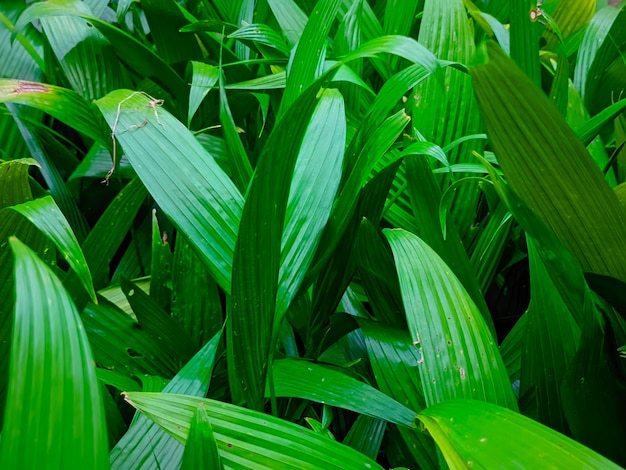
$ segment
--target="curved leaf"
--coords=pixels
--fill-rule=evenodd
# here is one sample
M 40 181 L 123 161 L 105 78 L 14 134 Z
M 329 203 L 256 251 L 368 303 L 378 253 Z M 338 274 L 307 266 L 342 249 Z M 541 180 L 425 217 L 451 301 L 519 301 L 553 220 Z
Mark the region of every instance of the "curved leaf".
M 111 452 L 111 469 L 153 469 L 155 460 L 162 468 L 177 468 L 183 457 L 183 449 L 180 443 L 167 434 L 144 415 L 138 415 L 133 421 L 128 431 L 116 445 Z M 201 397 L 205 395 L 209 387 L 216 359 L 216 355 L 222 333 L 220 331 L 182 368 L 163 390 L 164 393 L 178 393 Z
M 13 237 L 10 242 L 16 260 L 15 267 L 16 299 L 10 378 L 6 412 L 2 436 L 0 463 L 1 468 L 83 468 L 106 469 L 108 450 L 104 410 L 89 344 L 77 311 L 58 279 L 46 265 L 27 247 Z
M 126 400 L 133 406 L 144 413 L 180 441 L 185 443 L 189 432 L 190 423 L 199 404 L 202 403 L 210 420 L 221 458 L 225 469 L 244 468 L 299 470 L 321 468 L 330 470 L 375 469 L 382 469 L 376 462 L 350 448 L 300 426 L 276 418 L 265 414 L 217 401 L 182 395 L 132 392 L 125 394 Z
M 238 396 L 238 390 L 242 391 L 249 407 L 255 409 L 262 409 L 268 360 L 273 334 L 272 329 L 280 326 L 279 322 L 274 322 L 281 257 L 282 241 L 289 194 L 295 165 L 310 128 L 313 134 L 309 137 L 313 143 L 319 139 L 318 133 L 327 129 L 323 126 L 308 126 L 315 120 L 336 119 L 335 115 L 339 109 L 335 92 L 326 90 L 318 95 L 319 81 L 298 98 L 296 107 L 292 107 L 274 129 L 260 156 L 247 196 L 242 216 L 233 264 L 232 311 L 229 323 L 229 371 L 236 370 L 236 374 L 231 376 L 231 392 Z M 296 291 L 302 278 L 302 272 L 293 273 L 301 279 L 292 287 Z
M 491 404 L 479 401 L 460 399 L 434 405 L 419 414 L 418 418 L 426 429 L 435 439 L 450 468 L 465 468 L 469 467 L 484 468 L 577 468 L 617 469 L 621 468 L 600 455 L 567 437 L 513 411 Z
M 166 111 L 153 105 L 154 101 L 145 95 L 127 90 L 117 90 L 96 102 L 120 143 L 131 164 L 150 193 L 173 223 L 183 232 L 207 265 L 215 279 L 225 292 L 230 292 L 233 251 L 244 199 L 233 183 L 191 133 L 177 120 Z
M 93 286 L 91 274 L 82 250 L 67 220 L 61 212 L 51 196 L 45 197 L 8 207 L 24 216 L 52 241 L 74 271 L 92 300 L 97 303 L 96 295 Z
M 576 137 L 553 104 L 498 47 L 489 43 L 489 63 L 471 69 L 474 86 L 494 151 L 511 187 L 557 236 L 563 244 L 576 258 L 584 270 L 626 280 L 626 214 L 582 143 Z
M 58 119 L 76 130 L 105 145 L 110 145 L 110 138 L 106 132 L 106 126 L 94 109 L 77 93 L 69 89 L 41 83 L 19 80 L 13 80 L 0 78 L 0 102 L 7 102 L 27 105 L 41 110 Z
M 455 398 L 463 397 L 481 399 L 515 409 L 517 407 L 506 370 L 496 344 L 484 321 L 480 312 L 458 280 L 438 255 L 418 237 L 406 231 L 385 229 L 385 234 L 391 246 L 396 264 L 411 337 L 415 347 L 421 349 L 423 359 L 419 367 L 427 405 Z
M 416 413 L 368 384 L 359 381 L 340 372 L 308 361 L 288 359 L 275 361 L 273 368 L 273 374 L 276 397 L 293 397 L 302 398 L 353 411 L 368 416 L 381 419 L 410 428 Z

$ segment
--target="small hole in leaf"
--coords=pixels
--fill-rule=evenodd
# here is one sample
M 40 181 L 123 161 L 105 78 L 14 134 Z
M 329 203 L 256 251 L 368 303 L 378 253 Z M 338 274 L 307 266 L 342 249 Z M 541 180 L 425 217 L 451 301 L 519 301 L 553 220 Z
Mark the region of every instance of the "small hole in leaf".
M 127 348 L 126 351 L 129 356 L 135 358 L 141 358 L 145 357 L 140 353 L 136 351 L 131 348 Z

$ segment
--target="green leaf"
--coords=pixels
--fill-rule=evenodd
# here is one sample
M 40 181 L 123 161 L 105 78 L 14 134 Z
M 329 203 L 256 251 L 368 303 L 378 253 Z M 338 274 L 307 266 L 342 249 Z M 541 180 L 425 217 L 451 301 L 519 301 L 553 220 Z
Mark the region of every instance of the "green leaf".
M 307 22 L 292 59 L 288 73 L 287 83 L 280 107 L 279 115 L 283 115 L 296 100 L 320 75 L 325 56 L 325 44 L 327 37 L 337 13 L 341 0 L 319 0 Z
M 185 443 L 189 432 L 190 423 L 199 404 L 203 403 L 211 424 L 221 458 L 225 468 L 276 468 L 300 470 L 307 468 L 318 468 L 343 470 L 362 469 L 382 469 L 377 463 L 352 449 L 302 427 L 265 414 L 217 401 L 181 395 L 132 392 L 126 394 L 126 400 L 133 406 L 143 412 L 181 442 Z
M 131 282 L 123 278 L 121 285 L 122 289 L 139 321 L 142 328 L 152 335 L 160 346 L 162 355 L 168 355 L 179 361 L 186 362 L 193 356 L 196 351 L 188 335 L 184 332 L 179 324 L 173 320 L 163 307 L 150 296 Z
M 384 17 L 384 28 L 385 34 L 409 36 L 416 14 L 416 9 L 418 8 L 418 4 L 412 0 L 391 0 L 387 2 Z
M 323 230 L 330 216 L 341 178 L 347 130 L 344 103 L 342 96 L 337 90 L 325 90 L 306 130 L 294 168 L 285 216 L 285 222 L 281 244 L 281 256 L 276 305 L 277 323 L 282 317 L 297 294 L 318 247 Z
M 52 241 L 81 281 L 82 285 L 93 301 L 97 303 L 96 295 L 94 289 L 90 272 L 82 250 L 67 220 L 61 212 L 51 196 L 37 199 L 9 207 L 25 217 Z
M 117 56 L 109 41 L 104 38 L 100 32 L 81 18 L 74 16 L 41 17 L 41 24 L 46 37 L 64 75 L 72 88 L 89 101 L 103 96 L 114 89 L 127 87 L 130 83 L 130 78 L 127 71 Z
M 435 405 L 419 414 L 418 418 L 429 433 L 434 437 L 450 468 L 465 468 L 469 467 L 484 468 L 506 467 L 511 468 L 588 468 L 619 469 L 620 467 L 598 454 L 567 437 L 513 411 L 481 401 L 459 399 Z
M 561 384 L 579 346 L 581 331 L 565 304 L 534 248 L 534 241 L 528 239 L 531 286 L 531 300 L 526 315 L 525 338 L 522 353 L 520 388 L 520 398 L 529 391 L 536 393 L 536 410 L 520 410 L 525 414 L 557 431 L 569 434 L 569 427 L 563 410 L 561 394 Z
M 307 17 L 293 0 L 268 0 L 268 4 L 272 11 L 290 45 L 295 45 L 298 43 L 308 21 Z
M 220 111 L 219 109 L 220 122 L 223 130 L 227 150 L 229 154 L 234 182 L 242 194 L 245 194 L 252 176 L 252 167 L 238 132 L 228 102 L 227 96 L 224 87 L 224 74 L 220 72 L 219 79 Z
M 318 134 L 326 130 L 325 126 L 312 125 L 316 120 L 336 119 L 335 114 L 343 107 L 338 107 L 335 93 L 328 89 L 317 96 L 317 89 L 313 86 L 297 100 L 298 106 L 289 111 L 274 130 L 267 142 L 259 159 L 242 214 L 233 265 L 232 308 L 228 331 L 229 373 L 237 372 L 230 376 L 232 391 L 243 390 L 249 408 L 262 409 L 272 332 L 275 313 L 280 265 L 283 229 L 293 171 L 303 143 L 309 137 L 313 143 L 319 139 Z
M 512 3 L 510 16 L 511 20 L 511 57 L 535 85 L 540 85 L 540 63 L 538 59 L 539 51 L 539 22 L 532 19 L 530 14 L 534 10 L 537 14 L 537 4 L 536 0 L 522 0 Z
M 109 41 L 113 46 L 118 56 L 138 75 L 150 77 L 160 83 L 175 96 L 184 102 L 188 92 L 187 87 L 179 75 L 148 47 L 133 37 L 117 27 L 90 14 L 85 8 L 83 2 L 71 0 L 51 0 L 46 2 L 35 3 L 25 10 L 16 23 L 14 34 L 20 32 L 30 22 L 49 16 L 75 16 L 83 18 L 98 29 Z
M 13 270 L 13 256 L 7 240 L 11 236 L 18 236 L 46 261 L 51 264 L 56 260 L 56 253 L 53 246 L 41 232 L 26 219 L 14 211 L 3 208 L 16 204 L 31 200 L 32 194 L 28 173 L 30 165 L 36 165 L 35 161 L 31 159 L 8 161 L 0 165 L 0 209 L 0 242 L 0 298 L 5 299 L 0 304 L 0 404 L 5 405 L 6 399 L 6 390 L 9 373 L 9 362 L 15 293 L 15 288 Z M 0 410 L 0 417 L 4 412 L 4 406 Z
M 82 313 L 82 319 L 91 344 L 96 362 L 102 367 L 118 371 L 127 375 L 142 373 L 170 377 L 175 374 L 177 368 L 172 359 L 161 353 L 158 342 L 135 321 L 131 316 L 108 303 L 105 299 L 97 305 L 88 302 Z
M 354 246 L 354 255 L 360 278 L 375 316 L 382 323 L 399 328 L 406 328 L 406 320 L 396 271 L 391 252 L 378 229 L 367 219 L 363 219 L 358 230 Z
M 187 121 L 188 127 L 191 125 L 191 120 L 200 106 L 201 103 L 217 82 L 219 78 L 219 70 L 217 67 L 201 62 L 195 61 L 191 61 L 192 72 L 192 79 L 190 87 L 189 102 Z
M 626 432 L 622 423 L 626 420 L 625 395 L 621 374 L 616 368 L 619 360 L 617 349 L 620 343 L 616 344 L 616 333 L 603 319 L 600 323 L 597 318 L 590 318 L 582 327 L 580 346 L 561 383 L 561 395 L 563 410 L 573 437 L 579 442 L 612 459 L 622 465 L 626 464 L 626 448 L 620 444 L 626 437 Z M 602 312 L 597 312 L 604 316 L 608 314 Z
M 157 216 L 156 209 L 152 210 L 152 241 L 151 246 L 152 252 L 150 270 L 150 297 L 164 310 L 169 312 L 171 304 L 171 288 L 170 290 L 171 278 L 172 252 L 168 240 L 167 232 L 161 232 Z
M 618 8 L 610 7 L 602 9 L 593 17 L 586 30 L 578 51 L 577 63 L 574 75 L 574 84 L 584 99 L 586 105 L 589 110 L 593 107 L 594 99 L 598 91 L 598 86 L 604 72 L 609 64 L 619 55 L 619 51 L 626 40 L 625 26 L 626 22 L 626 9 L 623 5 Z
M 349 446 L 375 460 L 378 455 L 387 426 L 386 421 L 378 419 L 371 418 L 367 416 L 360 415 L 353 424 L 345 438 L 343 444 Z
M 556 235 L 563 244 L 576 258 L 584 270 L 626 280 L 626 214 L 583 145 L 577 138 L 554 106 L 504 54 L 497 46 L 489 44 L 490 63 L 471 69 L 475 90 L 495 153 L 511 187 Z
M 44 140 L 41 135 L 36 135 L 25 125 L 20 117 L 20 113 L 17 107 L 12 103 L 7 103 L 6 106 L 11 112 L 28 150 L 30 154 L 37 162 L 40 166 L 40 170 L 44 180 L 49 189 L 50 193 L 70 224 L 78 240 L 81 241 L 85 238 L 88 228 L 84 215 L 79 209 L 76 201 L 65 182 L 58 167 L 54 163 L 51 157 L 53 146 L 49 144 L 44 146 Z
M 62 468 L 66 467 L 104 469 L 108 467 L 107 460 L 108 448 L 103 406 L 90 347 L 77 311 L 57 277 L 28 247 L 13 237 L 10 242 L 15 258 L 16 302 L 8 397 L 2 436 L 0 464 L 3 468 Z
M 456 227 L 454 221 L 449 221 L 444 233 L 442 233 L 439 214 L 442 201 L 442 193 L 432 172 L 432 166 L 422 155 L 410 155 L 413 144 L 402 153 L 410 153 L 405 158 L 407 186 L 415 225 L 414 233 L 424 240 L 445 262 L 454 272 L 479 308 L 483 318 L 495 337 L 495 328 L 477 279 Z M 470 208 L 462 206 L 459 210 Z M 465 198 L 469 193 L 465 192 Z
M 419 370 L 419 364 L 423 359 L 418 349 L 413 345 L 408 332 L 385 325 L 362 319 L 357 320 L 363 332 L 367 351 L 378 386 L 383 392 L 398 402 L 416 411 L 421 411 L 426 405 Z M 398 428 L 400 435 L 419 464 L 425 468 L 438 468 L 436 450 L 433 442 L 426 434 L 417 432 L 413 429 Z
M 180 5 L 173 0 L 144 0 L 141 5 L 150 29 L 151 36 L 159 56 L 166 64 L 174 64 L 187 61 L 197 57 L 201 56 L 201 49 L 194 35 L 183 34 L 179 30 L 189 22 Z
M 229 35 L 230 38 L 250 41 L 272 47 L 286 56 L 290 55 L 290 49 L 286 44 L 283 38 L 275 31 L 266 25 L 262 24 L 247 24 Z
M 83 243 L 82 250 L 93 277 L 93 283 L 97 289 L 109 281 L 109 269 L 111 261 L 122 243 L 141 205 L 146 198 L 147 192 L 140 179 L 136 178 L 125 186 L 122 190 L 110 203 Z M 64 281 L 65 288 L 74 295 L 76 305 L 81 308 L 86 300 L 83 295 L 79 296 L 76 285 L 79 278 L 70 272 Z
M 110 145 L 110 137 L 106 131 L 106 126 L 92 107 L 78 94 L 71 90 L 47 84 L 18 80 L 0 79 L 0 102 L 22 104 L 36 108 L 47 113 L 87 136 L 105 145 Z
M 508 376 L 495 342 L 477 308 L 466 291 L 439 256 L 417 236 L 399 229 L 393 230 L 387 228 L 384 232 L 391 246 L 396 264 L 411 338 L 415 347 L 420 348 L 423 358 L 420 364 L 420 372 L 427 406 L 458 397 L 482 399 L 514 409 L 517 407 Z
M 183 448 L 179 443 L 146 417 L 144 414 L 136 416 L 128 431 L 111 452 L 111 469 L 141 469 L 154 468 L 155 463 L 163 468 L 177 468 L 183 457 Z M 220 331 L 182 368 L 163 390 L 164 394 L 178 393 L 201 397 L 205 396 L 210 384 L 218 348 L 222 333 Z
M 294 397 L 306 399 L 356 412 L 368 416 L 381 419 L 410 428 L 416 413 L 383 393 L 366 384 L 335 370 L 310 362 L 302 360 L 282 359 L 274 362 L 273 372 L 275 392 L 277 397 Z
M 216 442 L 208 416 L 203 406 L 198 405 L 190 426 L 189 434 L 186 442 L 180 470 L 214 469 L 218 470 L 223 468 Z
M 116 136 L 138 175 L 150 193 L 177 228 L 183 232 L 207 265 L 216 281 L 225 292 L 230 292 L 232 262 L 236 235 L 243 204 L 243 198 L 234 184 L 188 130 L 165 110 L 158 108 L 158 122 L 155 115 L 156 109 L 149 108 L 151 101 L 148 97 L 125 90 L 118 90 L 96 102 L 109 124 L 116 132 Z M 141 125 L 144 119 L 148 120 L 145 126 L 138 128 L 133 126 Z M 133 112 L 133 108 L 138 108 L 140 112 Z
M 224 321 L 219 289 L 208 270 L 199 257 L 193 250 L 182 234 L 178 234 L 176 241 L 172 267 L 172 316 L 193 341 L 193 345 L 199 348 L 214 336 L 220 329 Z

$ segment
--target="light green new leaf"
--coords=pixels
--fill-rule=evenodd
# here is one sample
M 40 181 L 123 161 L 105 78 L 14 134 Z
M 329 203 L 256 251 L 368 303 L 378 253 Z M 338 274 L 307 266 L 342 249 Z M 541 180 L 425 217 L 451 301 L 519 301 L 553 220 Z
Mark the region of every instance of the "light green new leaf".
M 231 275 L 234 246 L 243 204 L 243 198 L 233 183 L 185 126 L 160 107 L 150 108 L 151 100 L 145 96 L 128 90 L 117 90 L 96 102 L 116 135 L 121 146 L 138 175 L 150 193 L 177 228 L 183 232 L 207 265 L 215 279 L 225 292 L 230 292 Z
M 416 413 L 373 387 L 336 370 L 304 360 L 284 359 L 273 362 L 273 374 L 276 397 L 294 397 L 306 399 L 356 412 L 368 416 L 381 419 L 410 428 Z
M 419 420 L 436 441 L 450 468 L 564 468 L 617 469 L 621 468 L 600 455 L 567 437 L 513 411 L 481 401 L 460 399 L 438 404 L 428 408 L 418 415 Z
M 0 453 L 0 468 L 83 468 L 106 469 L 108 451 L 106 427 L 103 406 L 90 347 L 77 311 L 57 277 L 32 251 L 17 239 L 9 240 L 15 257 L 16 301 L 8 396 Z
M 92 300 L 97 303 L 96 295 L 94 289 L 90 272 L 82 250 L 67 220 L 60 210 L 51 195 L 9 207 L 25 217 L 55 244 L 57 248 L 74 271 Z
M 481 399 L 513 409 L 517 407 L 506 370 L 494 339 L 474 302 L 449 268 L 435 252 L 418 237 L 406 231 L 386 229 L 384 232 L 391 246 L 396 264 L 411 337 L 414 345 L 421 350 L 423 359 L 419 366 L 427 406 L 458 397 Z
M 178 468 L 183 455 L 183 447 L 144 415 L 137 415 L 127 432 L 111 452 L 111 469 L 150 469 L 155 467 L 155 461 L 163 468 Z M 201 397 L 205 396 L 210 384 L 218 348 L 222 333 L 221 330 L 189 361 L 163 389 L 163 393 L 177 393 Z
M 298 470 L 307 469 L 347 470 L 360 469 L 383 469 L 376 462 L 350 448 L 300 426 L 265 414 L 222 402 L 181 395 L 152 393 L 131 392 L 126 394 L 126 400 L 133 406 L 149 417 L 181 442 L 185 443 L 189 432 L 190 423 L 198 406 L 202 403 L 209 418 L 223 464 L 225 469 L 245 468 Z
M 474 86 L 494 151 L 511 187 L 554 233 L 568 250 L 574 255 L 585 271 L 611 276 L 626 281 L 626 214 L 584 146 L 577 138 L 553 104 L 504 53 L 497 45 L 489 43 L 489 63 L 471 69 Z
M 219 470 L 223 468 L 216 442 L 208 416 L 204 407 L 200 404 L 197 408 L 190 426 L 189 434 L 186 442 L 181 465 L 181 470 L 187 470 L 210 469 Z

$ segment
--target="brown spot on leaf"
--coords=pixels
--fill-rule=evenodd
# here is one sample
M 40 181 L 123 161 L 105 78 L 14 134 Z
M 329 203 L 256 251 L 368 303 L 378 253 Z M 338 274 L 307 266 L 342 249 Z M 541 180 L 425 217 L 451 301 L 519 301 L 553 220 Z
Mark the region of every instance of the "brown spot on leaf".
M 50 87 L 39 83 L 33 82 L 22 81 L 18 81 L 18 85 L 13 91 L 13 93 L 18 94 L 26 93 L 31 92 L 38 92 L 42 93 L 50 91 Z

